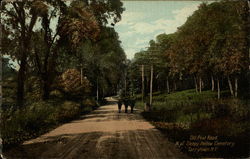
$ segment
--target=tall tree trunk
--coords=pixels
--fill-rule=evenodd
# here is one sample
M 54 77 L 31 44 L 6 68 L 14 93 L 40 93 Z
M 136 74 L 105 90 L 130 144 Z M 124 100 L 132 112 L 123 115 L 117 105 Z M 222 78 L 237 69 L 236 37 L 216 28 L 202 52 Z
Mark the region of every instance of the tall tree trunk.
M 201 80 L 201 88 L 204 89 L 205 88 L 205 84 L 203 80 Z
M 212 74 L 211 79 L 212 91 L 214 91 L 215 86 L 214 82 L 214 78 Z
M 167 77 L 167 93 L 169 94 L 170 93 L 169 82 L 169 77 Z
M 27 59 L 28 52 L 30 51 L 30 42 L 32 34 L 32 31 L 37 19 L 37 14 L 33 14 L 31 17 L 29 25 L 26 24 L 26 17 L 24 3 L 13 2 L 12 4 L 15 9 L 15 11 L 17 14 L 16 19 L 16 23 L 19 24 L 20 24 L 21 32 L 20 31 L 21 34 L 19 39 L 19 43 L 21 59 L 17 59 L 21 61 L 20 66 L 20 68 L 18 72 L 17 83 L 17 105 L 21 107 L 22 105 L 23 107 L 24 93 L 25 75 L 26 71 Z
M 238 79 L 239 78 L 235 77 L 235 97 L 239 96 L 238 95 Z
M 220 98 L 220 81 L 221 80 L 217 79 L 217 94 L 219 100 Z
M 234 92 L 233 88 L 232 83 L 229 76 L 227 77 L 230 90 L 231 95 L 234 96 Z
M 174 80 L 173 84 L 174 86 L 174 91 L 178 90 L 177 89 L 176 81 Z
M 197 79 L 194 75 L 194 79 L 195 85 L 196 93 L 198 93 L 198 88 Z
M 24 87 L 26 78 L 25 77 L 26 70 L 27 64 L 27 55 L 29 50 L 30 42 L 30 37 L 26 37 L 25 39 L 25 33 L 23 30 L 21 33 L 22 38 L 20 40 L 21 47 L 20 50 L 21 56 L 20 63 L 21 61 L 20 66 L 18 73 L 17 82 L 17 103 L 18 107 L 22 107 L 24 103 Z
M 27 61 L 26 55 L 23 55 L 23 56 L 21 60 L 20 68 L 18 72 L 17 83 L 17 103 L 18 107 L 22 107 L 23 105 L 24 95 L 24 91 L 25 75 L 27 62 L 26 59 Z M 23 49 L 22 51 L 24 51 Z
M 49 99 L 49 95 L 51 90 L 51 85 L 53 82 L 55 74 L 56 61 L 57 53 L 57 49 L 52 50 L 52 46 L 53 42 L 52 40 L 50 26 L 50 21 L 48 17 L 48 15 L 44 15 L 42 19 L 43 28 L 45 33 L 43 39 L 44 37 L 45 45 L 46 43 L 45 50 L 46 50 L 45 55 L 43 62 L 43 65 L 44 71 L 41 75 L 43 80 L 43 100 L 45 100 Z
M 202 80 L 200 76 L 199 78 L 199 93 L 203 92 L 202 91 Z
M 43 100 L 45 100 L 49 99 L 50 89 L 50 82 L 48 78 L 49 77 L 45 77 L 44 81 L 43 82 Z

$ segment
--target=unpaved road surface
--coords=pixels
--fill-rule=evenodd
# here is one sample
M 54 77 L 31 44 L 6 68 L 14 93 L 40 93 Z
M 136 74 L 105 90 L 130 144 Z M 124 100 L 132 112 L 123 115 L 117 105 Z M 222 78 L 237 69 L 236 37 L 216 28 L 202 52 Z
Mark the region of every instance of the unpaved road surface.
M 110 99 L 108 105 L 103 106 L 89 114 L 82 117 L 82 118 L 63 125 L 35 139 L 24 142 L 23 144 L 6 152 L 5 155 L 7 159 L 17 158 L 28 159 L 30 158 L 35 159 L 93 159 L 99 158 L 110 159 L 156 159 L 179 158 L 187 158 L 178 151 L 174 144 L 169 142 L 163 135 L 148 122 L 143 119 L 139 114 L 137 109 L 134 114 L 128 113 L 118 113 L 116 104 L 114 100 Z

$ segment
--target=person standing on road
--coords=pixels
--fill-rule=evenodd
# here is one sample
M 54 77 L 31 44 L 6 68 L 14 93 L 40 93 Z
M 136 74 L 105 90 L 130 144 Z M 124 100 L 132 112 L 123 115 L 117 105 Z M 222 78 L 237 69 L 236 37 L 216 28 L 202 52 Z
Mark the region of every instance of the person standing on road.
M 129 101 L 126 97 L 124 100 L 125 109 L 125 113 L 129 112 L 127 111 L 128 109 Z
M 133 111 L 135 104 L 135 99 L 130 99 L 130 104 L 129 104 L 131 108 L 131 113 L 133 113 Z
M 118 112 L 121 113 L 122 103 L 122 102 L 119 98 L 118 103 Z

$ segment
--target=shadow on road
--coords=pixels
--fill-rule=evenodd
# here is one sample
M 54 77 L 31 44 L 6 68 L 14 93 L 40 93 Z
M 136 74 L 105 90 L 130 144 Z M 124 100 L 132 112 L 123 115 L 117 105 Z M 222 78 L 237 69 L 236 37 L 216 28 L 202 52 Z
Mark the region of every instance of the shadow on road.
M 142 118 L 142 117 L 137 110 L 134 114 L 130 113 L 124 113 L 124 106 L 122 112 L 123 113 L 118 113 L 116 101 L 108 101 L 110 104 L 101 107 L 91 113 L 81 117 L 81 119 L 67 123 L 35 139 L 24 142 L 24 144 L 10 150 L 5 153 L 8 159 L 13 158 L 29 159 L 30 158 L 42 159 L 49 158 L 58 158 L 87 159 L 100 158 L 117 159 L 158 158 L 178 158 L 183 155 L 175 148 L 173 143 L 168 142 L 166 138 L 153 126 Z

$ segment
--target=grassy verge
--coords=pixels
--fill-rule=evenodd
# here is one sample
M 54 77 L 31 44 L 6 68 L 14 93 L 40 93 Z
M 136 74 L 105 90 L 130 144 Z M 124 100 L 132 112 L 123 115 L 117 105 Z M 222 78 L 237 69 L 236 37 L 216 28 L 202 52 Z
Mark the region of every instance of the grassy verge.
M 56 99 L 45 101 L 37 101 L 27 105 L 23 108 L 18 110 L 14 110 L 10 109 L 1 110 L 1 136 L 3 140 L 4 149 L 7 149 L 13 146 L 23 142 L 25 140 L 33 138 L 38 136 L 52 129 L 61 124 L 77 118 L 81 115 L 88 113 L 94 109 L 95 109 L 97 105 L 95 101 L 91 99 L 86 99 L 81 102 L 71 101 L 67 101 L 54 98 Z
M 187 153 L 192 157 L 227 157 L 231 156 L 240 157 L 244 157 L 248 156 L 250 146 L 249 145 L 250 139 L 247 135 L 250 129 L 250 113 L 249 100 L 243 100 L 231 98 L 227 98 L 228 92 L 222 92 L 222 99 L 218 100 L 216 98 L 216 92 L 208 91 L 204 91 L 200 94 L 195 92 L 195 90 L 186 90 L 184 91 L 167 94 L 156 92 L 153 97 L 153 106 L 151 112 L 143 112 L 142 115 L 164 133 L 169 139 L 171 141 L 177 144 L 183 152 Z M 233 146 L 214 146 L 215 150 L 212 151 L 208 149 L 213 146 L 208 147 L 200 146 L 194 147 L 190 146 L 190 143 L 198 143 L 202 141 L 190 141 L 190 136 L 199 136 L 199 135 L 204 137 L 211 136 L 217 137 L 217 139 L 210 142 L 215 145 L 217 144 L 213 142 L 226 142 L 233 143 Z M 142 103 L 139 94 L 137 97 L 136 107 L 140 109 L 144 107 Z

